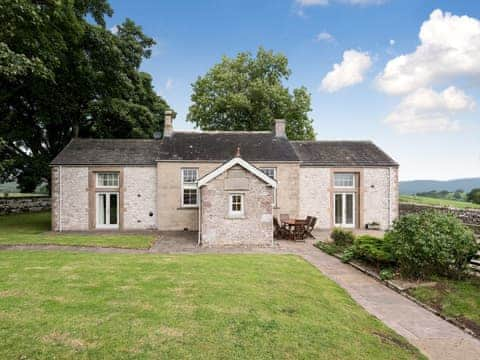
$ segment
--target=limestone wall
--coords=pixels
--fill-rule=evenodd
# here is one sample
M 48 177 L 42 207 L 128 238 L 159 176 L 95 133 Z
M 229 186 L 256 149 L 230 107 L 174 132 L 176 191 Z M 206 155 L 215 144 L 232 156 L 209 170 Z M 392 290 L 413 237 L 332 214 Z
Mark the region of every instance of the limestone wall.
M 48 197 L 22 197 L 20 198 L 0 198 L 0 215 L 15 213 L 36 212 L 41 211 L 45 211 L 50 210 L 51 206 L 51 199 Z
M 201 188 L 202 203 L 201 201 L 201 233 L 202 245 L 208 246 L 229 245 L 240 245 L 271 246 L 273 242 L 273 226 L 272 211 L 273 189 L 255 176 L 242 168 L 234 168 L 219 176 Z M 244 197 L 244 215 L 240 217 L 234 217 L 229 214 L 229 197 L 231 193 L 241 193 Z M 226 185 L 232 173 L 235 173 L 235 179 L 239 179 L 239 172 L 244 185 L 238 189 Z

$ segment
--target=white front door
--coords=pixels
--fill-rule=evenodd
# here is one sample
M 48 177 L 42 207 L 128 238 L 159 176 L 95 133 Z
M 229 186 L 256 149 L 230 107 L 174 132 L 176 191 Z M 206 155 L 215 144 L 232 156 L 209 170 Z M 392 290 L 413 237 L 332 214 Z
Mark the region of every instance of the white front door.
M 334 193 L 334 222 L 335 226 L 344 227 L 355 227 L 355 193 L 349 192 L 343 193 Z
M 119 208 L 119 200 L 118 202 L 119 192 L 101 192 L 96 194 L 96 227 L 102 229 L 102 228 L 107 229 L 111 228 L 113 229 L 118 228 Z

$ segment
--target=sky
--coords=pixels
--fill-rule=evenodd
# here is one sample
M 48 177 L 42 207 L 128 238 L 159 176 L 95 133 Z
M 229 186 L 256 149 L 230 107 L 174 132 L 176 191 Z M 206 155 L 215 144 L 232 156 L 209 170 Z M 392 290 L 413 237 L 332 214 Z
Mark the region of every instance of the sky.
M 400 180 L 425 179 L 443 180 L 467 177 L 480 177 L 480 1 L 468 0 L 240 0 L 167 1 L 147 0 L 122 1 L 110 0 L 115 14 L 107 21 L 111 31 L 127 17 L 141 25 L 145 33 L 157 40 L 151 58 L 144 61 L 141 69 L 152 74 L 156 90 L 177 113 L 174 129 L 193 129 L 193 124 L 186 121 L 191 94 L 191 84 L 205 73 L 225 55 L 232 57 L 243 51 L 255 53 L 259 46 L 287 55 L 292 74 L 285 84 L 290 90 L 304 85 L 311 94 L 312 110 L 309 116 L 313 121 L 317 140 L 372 140 L 400 164 Z

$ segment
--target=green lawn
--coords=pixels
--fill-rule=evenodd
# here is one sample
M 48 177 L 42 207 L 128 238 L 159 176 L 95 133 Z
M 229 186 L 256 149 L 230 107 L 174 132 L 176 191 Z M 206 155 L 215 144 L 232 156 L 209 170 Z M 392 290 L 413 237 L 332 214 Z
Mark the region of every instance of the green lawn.
M 154 235 L 114 234 L 76 234 L 54 233 L 48 233 L 51 228 L 51 220 L 49 212 L 33 213 L 19 214 L 0 216 L 0 245 L 7 244 L 45 244 L 68 245 L 97 246 L 108 247 L 131 248 L 149 248 L 154 240 Z
M 480 335 L 480 278 L 476 277 L 472 277 L 465 280 L 459 280 L 437 279 L 437 286 L 433 287 L 421 287 L 411 290 L 409 293 L 419 300 L 440 311 L 446 316 L 455 318 L 462 322 Z
M 480 204 L 476 204 L 468 202 L 459 201 L 444 199 L 439 199 L 419 196 L 407 195 L 400 195 L 400 202 L 407 203 L 413 203 L 423 205 L 442 206 L 447 207 L 462 208 L 460 209 L 469 208 L 480 209 Z
M 24 359 L 37 358 L 116 358 L 275 359 L 405 359 L 424 358 L 412 346 L 362 309 L 341 288 L 299 257 L 287 255 L 181 255 L 174 256 L 93 254 L 65 252 L 0 252 L 0 358 Z

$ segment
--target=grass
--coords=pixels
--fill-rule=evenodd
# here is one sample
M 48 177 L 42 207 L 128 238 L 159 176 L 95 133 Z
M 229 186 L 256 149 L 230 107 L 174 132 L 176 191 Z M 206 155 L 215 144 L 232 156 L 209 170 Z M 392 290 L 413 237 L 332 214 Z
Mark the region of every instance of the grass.
M 0 358 L 90 358 L 241 359 L 245 358 L 268 359 L 310 358 L 321 359 L 408 359 L 423 358 L 418 351 L 376 319 L 368 314 L 348 296 L 346 292 L 299 257 L 288 255 L 181 255 L 172 256 L 100 254 L 19 251 L 0 253 Z
M 410 290 L 410 294 L 422 302 L 440 311 L 443 315 L 455 318 L 467 326 L 480 335 L 480 278 L 476 277 L 472 277 L 462 280 L 436 279 L 437 285 L 433 287 L 420 287 Z
M 149 248 L 154 240 L 154 235 L 114 234 L 77 234 L 55 233 L 49 232 L 51 228 L 51 221 L 50 212 L 39 212 L 37 213 L 29 213 L 0 216 L 0 245 L 29 244 L 33 244 L 37 245 L 44 244 L 87 246 L 113 247 L 124 248 Z
M 423 205 L 450 207 L 462 209 L 471 208 L 476 209 L 480 209 L 480 204 L 470 203 L 471 202 L 458 201 L 446 199 L 441 199 L 425 197 L 421 196 L 405 195 L 400 195 L 400 202 L 405 203 L 411 203 Z

